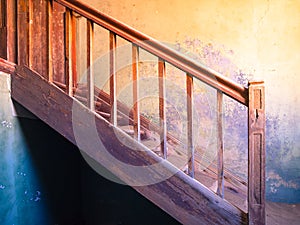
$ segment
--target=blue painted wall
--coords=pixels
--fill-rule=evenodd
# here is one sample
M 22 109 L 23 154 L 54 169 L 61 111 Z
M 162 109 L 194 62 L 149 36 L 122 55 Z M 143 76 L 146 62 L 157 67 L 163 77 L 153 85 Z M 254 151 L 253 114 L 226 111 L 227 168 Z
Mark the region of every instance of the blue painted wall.
M 0 73 L 0 172 L 0 224 L 5 225 L 23 225 L 34 224 L 38 225 L 69 224 L 80 224 L 80 180 L 78 179 L 79 169 L 79 156 L 75 151 L 71 152 L 73 146 L 44 124 L 38 120 L 17 117 L 13 115 L 13 104 L 10 98 L 8 76 Z
M 34 117 L 19 105 L 11 100 L 9 89 L 9 76 L 4 74 L 0 73 L 0 225 L 74 225 L 129 224 L 133 225 L 148 224 L 166 224 L 175 225 L 180 224 L 130 187 L 111 182 L 98 175 L 83 159 L 77 148 L 45 124 L 39 120 L 13 116 L 16 114 L 28 117 Z

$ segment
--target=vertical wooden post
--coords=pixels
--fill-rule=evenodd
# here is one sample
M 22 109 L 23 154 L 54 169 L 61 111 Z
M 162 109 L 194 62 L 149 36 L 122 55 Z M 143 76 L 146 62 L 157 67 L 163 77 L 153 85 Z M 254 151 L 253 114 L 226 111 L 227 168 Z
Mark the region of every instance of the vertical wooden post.
M 16 43 L 16 34 L 17 20 L 16 22 L 17 8 L 16 1 L 5 0 L 1 0 L 0 5 L 0 44 L 1 42 L 0 50 L 0 56 L 3 58 L 8 60 L 8 61 L 16 63 L 16 48 L 17 50 Z
M 66 91 L 71 97 L 73 94 L 73 66 L 71 65 L 73 65 L 72 61 L 73 61 L 72 55 L 73 57 L 72 50 L 72 40 L 73 36 L 72 35 L 73 30 L 72 21 L 72 11 L 68 9 L 66 9 L 65 20 L 65 42 L 66 46 L 65 50 L 66 58 L 65 64 L 66 66 L 65 70 L 66 74 Z
M 66 83 L 65 68 L 66 68 L 65 63 L 65 45 L 66 47 L 65 40 L 66 42 L 65 35 L 65 8 L 56 2 L 52 0 L 53 6 L 53 11 L 52 18 L 53 16 L 52 24 L 53 28 L 52 29 L 52 41 L 53 39 L 52 46 L 53 50 L 52 53 L 53 75 L 53 80 L 54 80 L 61 83 Z
M 48 0 L 47 5 L 47 44 L 48 57 L 47 58 L 47 74 L 46 79 L 50 82 L 52 83 L 53 81 L 53 51 L 52 42 L 53 24 L 52 16 L 53 12 L 53 4 L 52 0 Z
M 161 153 L 164 159 L 168 158 L 167 157 L 167 134 L 166 115 L 166 109 L 165 111 L 166 106 L 165 79 L 166 76 L 165 71 L 165 62 L 164 60 L 159 58 L 158 63 L 159 83 L 159 106 L 160 126 L 160 131 L 161 129 L 160 135 L 161 149 Z
M 73 84 L 73 88 L 77 87 L 77 45 L 76 41 L 77 29 L 77 20 L 75 14 L 74 16 L 74 12 L 72 12 L 71 17 L 71 22 L 72 30 L 71 34 L 72 36 L 71 40 L 72 40 L 71 44 L 72 52 L 71 50 L 72 56 L 72 74 Z
M 30 11 L 30 24 L 29 53 L 30 51 L 29 64 L 30 68 L 34 70 L 44 77 L 45 79 L 49 80 L 49 62 L 49 58 L 50 48 L 52 48 L 51 44 L 52 44 L 49 38 L 49 32 L 51 29 L 51 25 L 48 21 L 52 19 L 48 17 L 52 17 L 52 8 L 50 0 L 31 0 L 32 7 Z M 50 79 L 51 81 L 51 74 Z
M 115 72 L 116 66 L 116 34 L 112 32 L 109 33 L 109 37 L 110 57 L 110 99 L 111 111 L 111 115 L 110 122 L 115 126 L 117 126 L 117 108 L 116 89 L 116 70 Z
M 7 59 L 8 40 L 7 39 L 8 30 L 7 25 L 7 19 L 8 15 L 10 12 L 7 7 L 8 2 L 6 1 L 8 0 L 1 0 L 0 3 L 0 44 L 1 42 L 0 49 L 0 57 L 6 59 Z
M 223 138 L 223 94 L 222 92 L 218 90 L 217 93 L 217 141 L 218 157 L 217 162 L 218 162 L 217 166 L 218 168 L 217 174 L 218 184 L 217 189 L 217 193 L 220 197 L 224 198 L 224 172 L 223 155 L 224 151 Z
M 249 224 L 254 225 L 261 225 L 265 224 L 265 103 L 264 82 L 249 82 L 249 96 L 248 119 L 248 133 L 249 137 L 248 144 L 248 166 L 249 164 L 248 173 L 248 214 Z
M 140 115 L 139 96 L 139 69 L 138 65 L 139 61 L 139 51 L 138 46 L 137 46 L 133 44 L 132 47 L 132 62 L 133 82 L 133 119 L 134 135 L 135 139 L 140 142 L 141 141 L 140 128 Z
M 7 16 L 6 9 L 7 0 L 1 0 L 0 3 L 0 28 L 6 27 L 6 20 Z
M 7 21 L 6 19 L 7 25 L 7 47 L 8 45 L 7 52 L 7 59 L 8 61 L 16 63 L 17 61 L 17 16 L 17 4 L 16 6 L 17 1 L 7 1 Z
M 30 30 L 31 25 L 30 25 L 32 17 L 32 4 L 31 0 L 18 0 L 17 7 L 17 12 L 18 10 L 17 17 L 17 50 L 18 48 L 17 57 L 17 61 L 19 65 L 26 65 L 30 67 L 31 65 L 30 60 L 31 62 L 30 51 Z
M 1 42 L 0 49 L 0 57 L 6 59 L 7 59 L 7 29 L 6 22 L 8 10 L 7 12 L 6 8 L 7 0 L 1 0 L 0 3 L 0 44 Z
M 87 19 L 87 82 L 88 90 L 87 103 L 89 108 L 93 111 L 95 110 L 94 97 L 94 80 L 93 61 L 93 47 L 94 33 L 93 22 Z
M 194 167 L 194 146 L 193 127 L 193 100 L 193 77 L 188 74 L 186 74 L 186 79 L 187 99 L 187 148 L 188 154 L 187 152 L 188 158 L 188 172 L 187 170 L 188 175 L 194 178 L 194 172 L 195 174 Z

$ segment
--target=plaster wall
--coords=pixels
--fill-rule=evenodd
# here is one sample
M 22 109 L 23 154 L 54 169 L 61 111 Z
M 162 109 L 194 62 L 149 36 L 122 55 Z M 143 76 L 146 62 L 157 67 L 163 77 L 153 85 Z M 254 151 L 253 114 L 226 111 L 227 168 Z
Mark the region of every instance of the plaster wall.
M 0 72 L 0 224 L 9 225 L 15 224 L 16 225 L 39 224 L 49 225 L 56 224 L 82 224 L 81 219 L 80 193 L 79 166 L 79 154 L 73 148 L 75 148 L 62 137 L 40 121 L 36 119 L 30 114 L 21 113 L 27 117 L 30 115 L 31 119 L 18 117 L 16 116 L 21 106 L 16 110 L 12 101 L 10 94 L 10 76 Z
M 119 1 L 115 0 L 105 0 L 101 1 L 87 0 L 87 3 L 131 26 L 163 42 L 170 43 L 178 50 L 183 50 L 187 54 L 192 53 L 198 61 L 205 64 L 244 85 L 250 79 L 265 80 L 266 90 L 267 135 L 266 139 L 267 149 L 267 199 L 273 201 L 290 202 L 300 202 L 300 127 L 299 123 L 300 101 L 299 77 L 300 66 L 299 62 L 300 58 L 300 0 L 254 0 L 244 1 L 234 0 L 229 2 L 222 0 L 154 0 L 150 1 L 132 0 Z M 228 126 L 228 131 L 236 135 L 239 131 Z M 235 117 L 244 117 L 238 111 Z M 239 139 L 245 139 L 242 134 Z

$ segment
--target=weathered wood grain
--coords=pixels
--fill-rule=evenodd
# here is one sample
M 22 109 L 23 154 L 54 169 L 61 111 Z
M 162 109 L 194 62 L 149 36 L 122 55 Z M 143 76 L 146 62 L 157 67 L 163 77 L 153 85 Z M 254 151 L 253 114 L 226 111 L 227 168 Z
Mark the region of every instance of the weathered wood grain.
M 256 82 L 254 81 L 249 83 L 249 97 L 248 120 L 248 164 L 249 165 L 248 172 L 248 200 L 249 220 L 249 224 L 261 225 L 265 224 L 265 159 L 266 155 L 265 146 L 265 101 L 264 82 Z
M 17 10 L 17 1 L 13 1 L 7 0 L 6 3 L 7 18 L 6 18 L 7 38 L 7 60 L 11 62 L 16 63 L 17 61 L 17 22 L 17 14 L 16 16 Z
M 49 82 L 53 82 L 53 43 L 52 39 L 53 29 L 53 2 L 52 0 L 48 0 L 46 3 L 46 27 L 47 39 L 47 43 L 46 50 L 47 48 L 47 53 L 45 57 L 46 71 L 45 70 L 46 74 L 44 76 Z
M 116 72 L 116 34 L 110 31 L 109 34 L 109 48 L 110 50 L 109 55 L 109 59 L 110 83 L 110 101 L 111 111 L 110 116 L 111 114 L 111 118 L 110 120 L 112 124 L 116 126 L 117 124 L 117 92 L 116 88 L 117 86 L 116 81 L 117 83 Z
M 160 144 L 161 151 L 161 155 L 166 159 L 168 154 L 167 149 L 167 127 L 166 108 L 166 69 L 165 62 L 164 60 L 159 58 L 158 61 L 158 68 L 159 88 L 159 118 L 160 138 L 161 146 Z
M 217 193 L 220 197 L 224 198 L 224 156 L 223 158 L 224 152 L 223 133 L 223 93 L 219 91 L 217 91 L 217 153 L 218 157 L 217 162 L 217 176 L 218 182 Z
M 89 108 L 93 111 L 95 109 L 95 105 L 94 98 L 95 100 L 94 94 L 95 96 L 94 84 L 94 80 L 93 61 L 93 56 L 94 36 L 94 26 L 92 21 L 88 20 L 87 21 L 87 85 L 87 92 L 88 90 L 87 97 L 87 104 Z
M 10 74 L 14 73 L 15 69 L 16 64 L 15 66 L 15 64 L 8 61 L 4 59 L 0 58 L 0 71 L 5 72 L 9 74 Z
M 17 3 L 18 3 L 17 8 L 17 44 L 18 48 L 17 59 L 17 63 L 20 65 L 25 65 L 29 66 L 30 54 L 30 32 L 30 26 L 31 26 L 29 22 L 32 15 L 30 14 L 32 14 L 31 9 L 32 11 L 31 1 L 26 1 L 18 0 Z
M 73 40 L 74 36 L 74 26 L 75 22 L 74 21 L 75 19 L 71 10 L 67 9 L 66 8 L 65 19 L 65 70 L 66 92 L 71 96 L 73 95 L 74 79 L 76 75 L 76 70 L 74 71 L 76 63 L 76 58 L 74 58 L 76 51 L 75 44 L 74 45 L 75 40 Z
M 53 59 L 52 57 L 53 71 L 53 80 L 61 83 L 65 83 L 65 51 L 64 20 L 65 8 L 59 4 L 54 1 L 53 3 L 52 26 L 52 40 L 56 40 L 52 42 L 52 53 Z
M 0 1 L 0 44 L 1 42 L 0 51 L 0 57 L 7 59 L 7 31 L 6 20 L 7 16 L 6 7 L 6 1 Z
M 193 100 L 194 102 L 193 93 L 194 89 L 193 78 L 188 74 L 186 74 L 186 80 L 187 100 L 187 130 L 188 150 L 188 174 L 193 178 L 194 178 L 195 172 L 195 164 L 194 151 L 195 153 L 194 145 L 193 120 L 194 120 L 193 115 L 193 108 L 194 110 L 193 104 L 194 106 Z
M 139 48 L 135 45 L 133 43 L 132 48 L 132 70 L 133 90 L 133 114 L 132 112 L 133 118 L 134 136 L 138 142 L 141 141 L 141 125 L 139 97 Z
M 6 27 L 0 27 L 0 43 L 2 43 L 4 44 L 1 44 L 0 49 L 0 57 L 6 59 L 7 59 L 7 38 L 6 40 L 7 35 L 7 31 Z
M 30 67 L 37 72 L 48 79 L 48 71 L 49 59 L 48 61 L 49 53 L 49 44 L 51 44 L 49 41 L 48 30 L 49 32 L 48 19 L 48 4 L 49 4 L 48 0 L 31 0 L 31 7 L 29 7 L 29 13 L 30 17 L 29 26 L 30 26 L 29 47 L 30 54 L 29 63 Z

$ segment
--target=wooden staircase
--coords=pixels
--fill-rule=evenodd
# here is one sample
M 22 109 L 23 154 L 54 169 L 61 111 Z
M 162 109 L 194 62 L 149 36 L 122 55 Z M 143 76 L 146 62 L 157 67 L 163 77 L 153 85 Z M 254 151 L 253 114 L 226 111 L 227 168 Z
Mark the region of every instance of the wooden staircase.
M 248 87 L 244 87 L 167 47 L 159 42 L 100 12 L 78 1 L 72 0 L 21 0 L 17 1 L 1 1 L 2 26 L 0 32 L 0 37 L 5 45 L 1 49 L 0 70 L 12 75 L 12 97 L 42 120 L 79 147 L 86 160 L 91 158 L 112 172 L 125 182 L 171 215 L 183 224 L 265 224 L 265 143 L 264 87 L 262 82 L 250 82 Z M 223 159 L 224 146 L 223 141 L 223 123 L 222 118 L 223 94 L 248 108 L 248 166 L 248 180 L 243 180 L 224 168 Z M 201 163 L 201 157 L 195 149 L 194 116 L 194 80 L 199 80 L 216 90 L 217 111 L 217 158 L 204 170 L 197 169 Z M 166 63 L 185 73 L 186 89 L 187 140 L 185 144 L 167 128 L 166 101 L 166 86 L 165 79 L 167 75 Z M 142 114 L 139 103 L 139 79 L 140 51 L 146 51 L 157 59 L 158 97 L 159 122 L 154 123 Z M 117 99 L 117 40 L 120 38 L 130 44 L 133 106 L 130 107 Z M 96 74 L 93 65 L 95 28 L 107 31 L 108 50 L 109 92 L 95 84 Z M 84 83 L 80 81 L 78 54 L 83 51 L 87 78 Z M 84 34 L 78 32 L 78 18 L 85 20 Z M 79 46 L 77 42 L 80 35 L 85 35 L 85 46 Z

